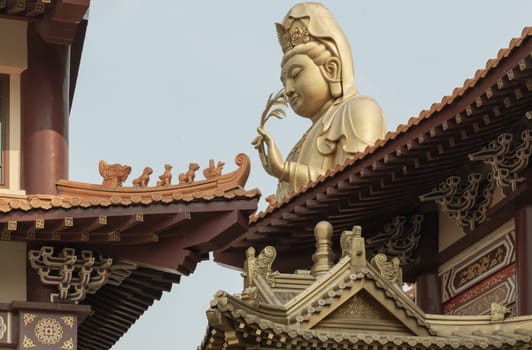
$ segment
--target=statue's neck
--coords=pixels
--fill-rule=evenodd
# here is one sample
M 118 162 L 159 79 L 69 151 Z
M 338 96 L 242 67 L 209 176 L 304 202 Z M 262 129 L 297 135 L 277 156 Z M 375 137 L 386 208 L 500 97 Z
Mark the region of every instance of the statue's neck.
M 310 118 L 312 122 L 312 126 L 313 125 L 320 120 L 323 115 L 328 111 L 331 106 L 335 103 L 336 99 L 331 99 L 326 103 L 325 103 L 319 111 L 319 112 L 314 115 L 314 116 Z

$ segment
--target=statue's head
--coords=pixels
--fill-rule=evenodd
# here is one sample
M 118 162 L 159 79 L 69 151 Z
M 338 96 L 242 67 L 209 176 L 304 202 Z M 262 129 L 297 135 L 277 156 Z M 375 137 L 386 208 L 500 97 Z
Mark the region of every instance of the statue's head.
M 311 118 L 319 115 L 331 105 L 343 99 L 356 93 L 354 81 L 352 61 L 350 48 L 343 33 L 327 8 L 319 3 L 303 3 L 294 6 L 288 13 L 281 24 L 276 24 L 279 40 L 283 53 L 281 79 L 285 87 L 285 92 L 294 111 L 300 115 Z

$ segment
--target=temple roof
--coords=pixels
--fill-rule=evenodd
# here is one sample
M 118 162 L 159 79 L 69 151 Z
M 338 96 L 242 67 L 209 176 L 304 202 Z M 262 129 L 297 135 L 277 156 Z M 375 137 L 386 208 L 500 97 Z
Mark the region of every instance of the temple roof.
M 65 1 L 57 0 L 21 0 L 19 1 L 0 1 L 0 18 L 4 18 L 16 20 L 21 20 L 34 23 L 38 32 L 45 41 L 56 44 L 71 44 L 78 30 L 77 26 L 83 19 L 89 8 L 90 0 Z M 85 26 L 83 26 L 81 36 L 82 34 L 81 43 L 85 34 Z M 80 62 L 75 62 L 76 69 Z M 80 52 L 76 54 L 78 60 Z
M 48 274 L 45 261 L 50 254 L 63 262 L 65 254 L 76 255 L 79 262 L 88 252 L 97 260 L 112 258 L 108 282 L 92 293 L 88 290 L 86 298 L 67 300 L 61 302 L 78 302 L 92 306 L 92 312 L 79 328 L 79 349 L 108 349 L 120 338 L 148 307 L 184 275 L 192 273 L 199 262 L 209 258 L 209 253 L 229 244 L 246 230 L 250 216 L 256 209 L 260 191 L 243 189 L 249 173 L 249 158 L 243 154 L 236 156 L 237 170 L 222 175 L 221 169 L 211 174 L 209 168 L 205 168 L 206 179 L 196 179 L 191 172 L 187 178 L 182 175 L 179 184 L 169 183 L 149 186 L 147 181 L 138 187 L 121 185 L 126 178 L 122 170 L 131 171 L 128 166 L 100 164 L 100 171 L 104 177 L 103 184 L 91 184 L 62 180 L 57 182 L 57 195 L 29 194 L 25 196 L 0 196 L 0 216 L 1 239 L 5 241 L 23 241 L 27 243 L 34 270 L 44 265 L 44 274 Z M 41 284 L 47 284 L 42 280 L 29 289 L 29 300 L 37 299 Z
M 389 220 L 395 215 L 410 215 L 423 208 L 419 196 L 428 192 L 455 172 L 465 169 L 470 162 L 469 155 L 479 150 L 502 133 L 530 128 L 532 92 L 532 26 L 523 30 L 521 37 L 512 40 L 508 48 L 500 50 L 497 57 L 488 61 L 485 68 L 477 71 L 473 78 L 467 80 L 451 94 L 410 120 L 407 125 L 400 125 L 396 131 L 387 133 L 385 138 L 330 171 L 280 203 L 273 203 L 264 211 L 252 217 L 250 228 L 240 239 L 215 256 L 215 260 L 235 266 L 239 263 L 238 258 L 249 245 L 263 247 L 267 244 L 273 244 L 281 251 L 297 247 L 298 251 L 277 263 L 289 269 L 294 267 L 297 261 L 311 252 L 313 241 L 311 224 L 325 219 L 330 220 L 335 228 L 335 235 L 355 224 L 373 229 L 376 223 Z M 529 190 L 526 184 L 522 184 L 507 201 L 526 195 Z M 475 232 L 482 232 L 488 230 L 479 226 Z
M 222 291 L 216 293 L 207 312 L 208 329 L 200 349 L 224 349 L 232 346 L 240 349 L 253 348 L 257 346 L 285 349 L 337 349 L 342 348 L 365 349 L 369 347 L 435 349 L 496 349 L 508 347 L 528 346 L 532 345 L 532 316 L 505 319 L 507 310 L 492 306 L 492 314 L 487 316 L 454 316 L 425 314 L 402 290 L 400 269 L 383 255 L 377 256 L 367 263 L 364 254 L 360 255 L 360 249 L 365 249 L 359 233 L 354 230 L 342 233 L 342 258 L 335 264 L 331 266 L 330 240 L 317 233 L 316 258 L 311 271 L 299 270 L 292 274 L 280 273 L 270 270 L 276 254 L 272 247 L 266 247 L 255 259 L 254 250 L 248 251 L 246 264 L 244 268 L 245 288 L 242 294 L 230 295 Z M 276 298 L 284 292 L 292 295 L 286 299 Z M 313 281 L 301 283 L 303 275 Z M 323 270 L 323 264 L 329 266 Z

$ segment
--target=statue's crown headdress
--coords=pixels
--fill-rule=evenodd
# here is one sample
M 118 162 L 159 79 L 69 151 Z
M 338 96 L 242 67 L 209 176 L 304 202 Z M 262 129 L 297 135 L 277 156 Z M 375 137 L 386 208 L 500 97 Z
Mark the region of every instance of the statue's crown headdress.
M 308 30 L 305 24 L 301 19 L 293 21 L 288 29 L 281 24 L 275 23 L 279 42 L 282 48 L 283 54 L 287 52 L 296 46 L 302 44 L 312 41 L 313 37 L 309 34 Z

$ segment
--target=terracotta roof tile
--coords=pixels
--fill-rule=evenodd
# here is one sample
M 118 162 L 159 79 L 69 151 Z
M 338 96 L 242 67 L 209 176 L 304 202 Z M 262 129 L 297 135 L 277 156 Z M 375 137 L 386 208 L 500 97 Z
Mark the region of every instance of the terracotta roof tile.
M 441 102 L 432 104 L 430 110 L 422 110 L 417 117 L 411 117 L 408 121 L 407 125 L 402 124 L 397 127 L 395 131 L 389 131 L 382 140 L 377 140 L 374 146 L 369 146 L 362 152 L 356 154 L 344 163 L 337 166 L 332 173 L 328 172 L 329 177 L 346 168 L 347 166 L 355 164 L 359 160 L 363 159 L 370 154 L 383 147 L 398 136 L 411 130 L 411 129 L 452 103 L 463 95 L 471 88 L 478 84 L 491 70 L 499 65 L 503 59 L 507 57 L 528 38 L 532 35 L 532 27 L 524 27 L 521 37 L 512 39 L 509 44 L 509 48 L 499 49 L 496 59 L 489 59 L 486 64 L 485 68 L 476 71 L 473 78 L 465 80 L 463 86 L 455 88 L 451 95 L 442 97 Z M 300 194 L 316 186 L 318 182 L 325 181 L 328 177 L 318 177 L 318 181 L 311 182 L 281 202 L 270 206 L 264 211 L 256 214 L 250 217 L 250 223 L 256 222 L 284 205 Z
M 258 189 L 248 190 L 237 188 L 237 189 L 226 191 L 198 191 L 192 194 L 176 194 L 172 196 L 164 196 L 160 194 L 155 194 L 150 197 L 134 196 L 129 197 L 113 196 L 110 198 L 86 197 L 57 195 L 52 196 L 48 195 L 33 195 L 24 197 L 16 196 L 17 197 L 4 196 L 0 197 L 0 212 L 6 213 L 17 210 L 25 211 L 38 210 L 51 210 L 54 208 L 70 209 L 78 207 L 84 208 L 99 207 L 142 205 L 149 205 L 153 203 L 168 203 L 184 201 L 189 202 L 196 200 L 199 201 L 208 201 L 241 198 L 253 198 L 262 195 Z

